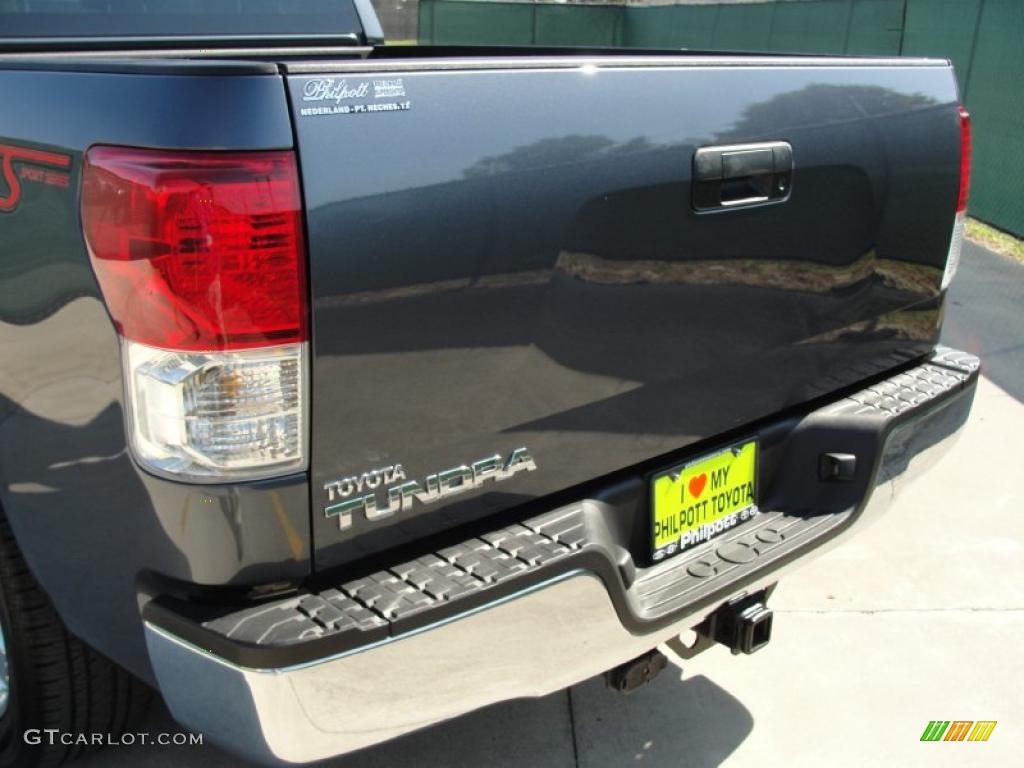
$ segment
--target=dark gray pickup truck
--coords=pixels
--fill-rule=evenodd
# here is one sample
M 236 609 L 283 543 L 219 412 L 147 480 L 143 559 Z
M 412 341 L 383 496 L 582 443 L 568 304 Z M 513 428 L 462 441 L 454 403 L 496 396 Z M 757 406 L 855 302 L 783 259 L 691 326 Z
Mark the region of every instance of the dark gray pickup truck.
M 769 592 L 782 573 L 868 523 L 967 419 L 979 361 L 937 344 L 946 290 L 958 263 L 968 182 L 969 126 L 948 61 L 619 52 L 387 48 L 366 0 L 197 3 L 28 1 L 0 6 L 0 766 L 52 765 L 129 726 L 154 687 L 181 724 L 258 763 L 302 763 L 359 749 L 501 700 L 546 694 L 602 672 L 622 691 L 644 683 L 664 665 L 663 643 L 685 658 L 716 642 L 749 654 L 770 640 Z

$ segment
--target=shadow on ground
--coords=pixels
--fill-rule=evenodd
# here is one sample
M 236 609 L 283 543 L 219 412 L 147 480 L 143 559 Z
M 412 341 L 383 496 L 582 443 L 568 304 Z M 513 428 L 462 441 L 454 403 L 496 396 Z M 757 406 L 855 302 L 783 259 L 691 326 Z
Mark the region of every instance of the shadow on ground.
M 680 679 L 680 671 L 671 665 L 658 679 L 628 696 L 607 690 L 601 678 L 593 679 L 571 689 L 579 767 L 586 768 L 635 765 L 704 768 L 720 765 L 744 740 L 752 731 L 754 722 L 750 713 L 738 699 L 703 675 Z
M 444 766 L 448 768 L 497 768 L 528 765 L 532 768 L 599 768 L 624 765 L 679 766 L 682 759 L 691 768 L 714 768 L 736 749 L 752 730 L 753 720 L 747 709 L 732 695 L 703 676 L 680 680 L 680 671 L 671 665 L 655 682 L 627 696 L 607 690 L 599 677 L 542 699 L 505 702 L 355 754 L 318 764 L 319 768 L 393 768 L 405 766 Z M 240 768 L 249 764 L 208 744 L 201 746 L 150 746 L 112 747 L 79 764 L 84 768 Z M 139 730 L 151 734 L 176 733 L 181 730 L 158 700 Z

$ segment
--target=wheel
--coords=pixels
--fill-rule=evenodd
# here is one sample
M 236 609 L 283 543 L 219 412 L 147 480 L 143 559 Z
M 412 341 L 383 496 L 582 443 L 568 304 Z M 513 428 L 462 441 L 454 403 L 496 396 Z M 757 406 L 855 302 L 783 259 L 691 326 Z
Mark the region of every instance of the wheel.
M 94 749 L 92 734 L 101 734 L 106 742 L 138 724 L 153 694 L 141 682 L 94 651 L 67 631 L 50 601 L 31 574 L 17 546 L 6 517 L 0 509 L 0 768 L 43 768 L 61 764 Z M 49 738 L 46 728 L 69 736 Z

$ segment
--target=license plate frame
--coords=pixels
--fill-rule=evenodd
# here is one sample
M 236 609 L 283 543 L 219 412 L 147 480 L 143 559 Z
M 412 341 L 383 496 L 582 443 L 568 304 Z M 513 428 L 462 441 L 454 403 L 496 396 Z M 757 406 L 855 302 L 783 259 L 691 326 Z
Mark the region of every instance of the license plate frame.
M 761 445 L 755 437 L 748 437 L 655 473 L 649 477 L 650 541 L 651 560 L 657 562 L 692 549 L 756 517 L 760 512 L 758 505 L 758 471 Z M 735 468 L 740 470 L 738 474 L 732 474 Z

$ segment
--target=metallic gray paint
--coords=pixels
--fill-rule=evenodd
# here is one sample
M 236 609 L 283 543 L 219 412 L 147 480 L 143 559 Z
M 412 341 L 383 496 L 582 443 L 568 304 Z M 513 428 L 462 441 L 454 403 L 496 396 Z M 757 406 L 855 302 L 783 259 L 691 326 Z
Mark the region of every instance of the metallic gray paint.
M 71 186 L 66 189 L 26 183 L 21 207 L 0 218 L 0 498 L 30 566 L 72 632 L 138 675 L 150 677 L 138 610 L 149 594 L 177 584 L 247 586 L 305 578 L 313 566 L 340 565 L 548 494 L 628 464 L 663 455 L 863 377 L 861 362 L 883 363 L 888 351 L 927 353 L 941 316 L 941 298 L 926 270 L 942 266 L 956 194 L 958 138 L 952 70 L 932 62 L 628 57 L 387 61 L 291 60 L 292 70 L 408 71 L 413 110 L 358 118 L 298 120 L 295 139 L 286 92 L 303 78 L 286 82 L 260 64 L 240 75 L 237 63 L 64 59 L 57 61 L 0 60 L 0 141 L 72 155 Z M 411 476 L 529 444 L 541 469 L 492 489 L 389 521 L 372 537 L 355 525 L 347 536 L 318 514 L 313 552 L 309 477 L 199 488 L 156 478 L 136 468 L 126 452 L 118 343 L 90 270 L 79 230 L 77 194 L 81 153 L 93 143 L 193 149 L 275 149 L 299 146 L 309 216 L 314 317 L 313 488 L 336 476 L 401 459 Z M 688 211 L 690 154 L 699 143 L 791 141 L 799 186 L 787 204 L 694 221 Z M 682 285 L 677 278 L 709 260 L 724 265 L 786 264 L 790 272 L 746 270 L 742 285 Z M 711 354 L 714 366 L 690 371 L 682 358 Z

